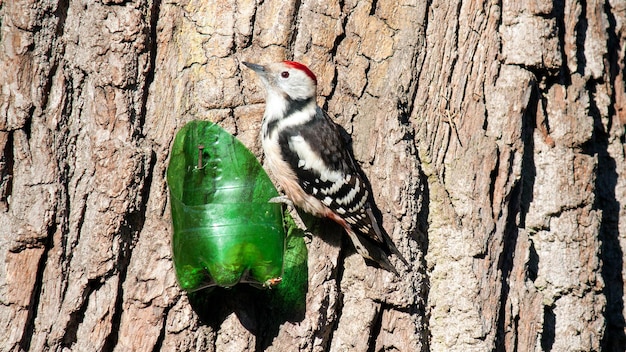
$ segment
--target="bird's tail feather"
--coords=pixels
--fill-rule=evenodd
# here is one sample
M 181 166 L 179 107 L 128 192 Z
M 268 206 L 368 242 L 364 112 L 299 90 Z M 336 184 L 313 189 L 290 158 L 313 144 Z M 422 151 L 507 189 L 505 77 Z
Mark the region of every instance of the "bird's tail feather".
M 409 264 L 399 251 L 389 236 L 386 232 L 378 223 L 370 207 L 366 207 L 366 211 L 371 221 L 374 231 L 380 242 L 385 244 L 388 248 L 390 252 L 394 254 L 408 267 L 410 267 Z
M 359 235 L 350 229 L 347 232 L 353 243 L 358 253 L 365 258 L 373 261 L 379 265 L 382 268 L 393 273 L 399 277 L 399 273 L 390 261 L 386 252 L 372 241 L 364 236 Z M 404 262 L 407 263 L 402 256 L 398 253 L 398 257 Z M 396 248 L 394 254 L 398 251 Z

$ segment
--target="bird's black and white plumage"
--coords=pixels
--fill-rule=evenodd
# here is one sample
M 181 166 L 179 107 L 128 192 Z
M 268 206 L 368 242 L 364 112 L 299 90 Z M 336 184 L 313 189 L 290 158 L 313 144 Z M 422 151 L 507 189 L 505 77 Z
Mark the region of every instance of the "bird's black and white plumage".
M 337 126 L 324 110 L 318 107 L 315 100 L 317 79 L 314 74 L 303 64 L 291 61 L 284 61 L 263 66 L 244 62 L 246 66 L 256 72 L 262 80 L 267 92 L 261 135 L 267 165 L 289 199 L 297 206 L 307 212 L 319 217 L 328 217 L 341 225 L 346 231 L 360 255 L 377 263 L 383 268 L 397 274 L 397 269 L 389 262 L 388 255 L 394 252 L 405 264 L 407 263 L 388 236 L 378 223 L 372 209 L 373 205 L 371 190 L 355 163 Z

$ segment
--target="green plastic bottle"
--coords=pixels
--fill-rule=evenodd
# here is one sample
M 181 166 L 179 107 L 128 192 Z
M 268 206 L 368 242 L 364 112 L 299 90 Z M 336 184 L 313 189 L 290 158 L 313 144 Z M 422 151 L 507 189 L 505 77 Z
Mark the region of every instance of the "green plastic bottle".
M 167 174 L 170 196 L 173 231 L 172 247 L 175 271 L 181 288 L 190 292 L 213 286 L 230 287 L 240 282 L 266 287 L 270 287 L 280 283 L 283 272 L 283 262 L 285 247 L 285 234 L 282 205 L 268 202 L 271 198 L 278 196 L 278 192 L 254 155 L 234 137 L 216 124 L 206 121 L 192 121 L 183 127 L 177 134 L 173 145 Z

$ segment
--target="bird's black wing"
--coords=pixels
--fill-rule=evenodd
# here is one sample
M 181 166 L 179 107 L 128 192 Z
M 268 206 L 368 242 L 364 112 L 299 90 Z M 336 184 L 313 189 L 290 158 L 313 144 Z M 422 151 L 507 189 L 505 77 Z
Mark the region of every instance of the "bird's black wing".
M 358 236 L 363 236 L 362 243 L 367 246 L 367 240 L 395 254 L 408 266 L 408 263 L 383 229 L 379 224 L 373 212 L 373 205 L 371 188 L 357 166 L 338 127 L 326 113 L 318 107 L 315 117 L 304 124 L 285 128 L 279 137 L 279 143 L 282 155 L 296 174 L 300 185 L 305 192 L 314 196 L 333 211 L 346 221 Z M 368 250 L 377 260 L 379 264 L 391 271 L 397 273 L 382 251 L 378 254 L 372 246 Z M 317 158 L 326 169 L 310 167 L 310 163 Z M 310 141 L 317 141 L 313 145 Z
M 324 111 L 318 108 L 316 116 L 305 124 L 286 128 L 281 133 L 279 140 L 282 155 L 297 175 L 300 185 L 306 193 L 313 195 L 347 222 L 356 231 L 380 243 L 385 242 L 378 225 L 372 216 L 370 199 L 371 190 L 356 166 L 338 127 Z M 311 160 L 319 157 L 326 170 L 310 167 Z M 307 144 L 300 147 L 296 141 L 301 140 Z

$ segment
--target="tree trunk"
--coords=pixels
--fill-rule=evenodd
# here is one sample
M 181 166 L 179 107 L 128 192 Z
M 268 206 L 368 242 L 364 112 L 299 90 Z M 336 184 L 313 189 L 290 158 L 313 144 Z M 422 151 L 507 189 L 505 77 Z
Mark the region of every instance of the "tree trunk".
M 622 1 L 539 1 L 467 2 L 323 1 L 142 1 L 0 0 L 0 351 L 132 351 L 292 351 L 622 351 L 626 344 L 624 298 L 626 223 L 626 4 Z M 171 222 L 165 176 L 169 151 L 176 131 L 191 119 L 213 120 L 234 134 L 263 160 L 258 136 L 264 107 L 261 85 L 240 61 L 263 63 L 293 58 L 306 64 L 318 75 L 318 102 L 351 134 L 353 153 L 368 177 L 386 230 L 413 267 L 407 268 L 393 258 L 401 277 L 366 265 L 338 227 L 322 221 L 308 242 L 308 290 L 304 315 L 285 317 L 263 302 L 264 291 L 249 289 L 203 293 L 212 310 L 197 307 L 177 286 L 170 252 Z

